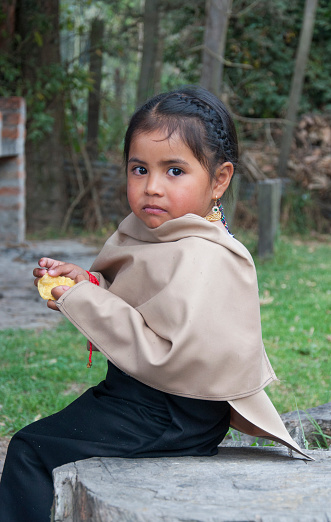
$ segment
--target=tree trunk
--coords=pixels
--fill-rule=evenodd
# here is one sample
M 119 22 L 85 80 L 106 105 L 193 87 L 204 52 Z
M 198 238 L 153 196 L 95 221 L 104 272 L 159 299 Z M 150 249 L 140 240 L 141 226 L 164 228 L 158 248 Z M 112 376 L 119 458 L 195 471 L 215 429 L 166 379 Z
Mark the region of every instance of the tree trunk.
M 202 66 L 200 84 L 207 89 L 216 95 L 219 96 L 223 79 L 224 59 L 226 39 L 229 18 L 231 12 L 232 0 L 206 0 L 206 13 L 207 13 L 205 25 L 203 53 L 202 58 Z
M 2 0 L 2 4 L 0 8 L 1 19 L 0 20 L 0 49 L 1 53 L 7 53 L 11 52 L 12 43 L 15 31 L 15 16 L 16 0 Z
M 93 81 L 93 89 L 89 92 L 88 105 L 87 140 L 87 149 L 92 160 L 98 158 L 98 142 L 99 120 L 101 93 L 102 65 L 102 52 L 101 47 L 104 29 L 104 21 L 96 18 L 92 20 L 90 35 L 90 46 L 91 50 L 90 55 L 90 64 L 89 68 L 90 76 Z
M 278 167 L 278 173 L 281 178 L 286 176 L 287 165 L 291 147 L 294 127 L 296 122 L 297 114 L 304 81 L 305 69 L 309 54 L 312 38 L 318 0 L 306 0 L 303 23 L 300 35 L 300 39 L 296 57 L 295 67 L 292 79 L 291 87 L 286 118 L 289 122 L 286 126 L 284 130 L 281 143 Z
M 63 102 L 59 93 L 47 104 L 46 111 L 53 119 L 54 123 L 51 133 L 37 142 L 29 141 L 29 123 L 34 118 L 33 114 L 28 115 L 26 151 L 27 193 L 27 227 L 29 231 L 34 231 L 49 228 L 59 228 L 65 214 L 67 204 L 66 183 L 63 166 L 64 150 L 62 142 L 62 137 L 64 114 Z M 20 55 L 23 84 L 41 82 L 40 95 L 43 96 L 43 85 L 49 81 L 48 71 L 50 67 L 60 64 L 59 35 L 59 0 L 38 0 L 34 2 L 27 0 L 17 0 L 17 24 L 16 31 L 21 37 L 24 44 Z M 40 27 L 31 29 L 31 21 L 37 10 L 41 21 Z
M 158 40 L 159 20 L 159 0 L 145 0 L 144 19 L 144 32 L 142 56 L 137 93 L 137 104 L 138 106 L 145 102 L 148 98 L 154 94 L 155 82 L 155 74 L 157 55 Z
M 163 65 L 163 59 L 165 39 L 166 36 L 164 32 L 159 31 L 156 56 L 155 63 L 154 86 L 154 93 L 159 93 L 161 90 L 161 84 Z
M 124 94 L 124 87 L 127 81 L 127 79 L 123 72 L 121 68 L 117 67 L 114 71 L 114 99 L 111 111 L 112 125 L 113 131 L 111 135 L 111 145 L 112 149 L 120 151 L 123 148 L 121 147 L 122 133 L 118 130 L 123 128 L 125 125 L 125 118 L 123 108 L 125 104 L 123 100 Z M 106 120 L 109 116 L 109 112 L 105 111 L 107 115 Z

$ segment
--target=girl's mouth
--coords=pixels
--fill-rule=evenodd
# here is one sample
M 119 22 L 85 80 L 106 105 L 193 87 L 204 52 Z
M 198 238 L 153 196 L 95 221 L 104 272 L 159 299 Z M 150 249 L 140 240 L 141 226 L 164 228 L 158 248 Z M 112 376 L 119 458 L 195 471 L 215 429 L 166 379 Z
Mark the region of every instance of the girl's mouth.
M 145 205 L 147 206 L 143 207 L 143 211 L 147 213 L 148 214 L 154 215 L 158 215 L 166 212 L 166 210 L 160 207 L 153 205 Z

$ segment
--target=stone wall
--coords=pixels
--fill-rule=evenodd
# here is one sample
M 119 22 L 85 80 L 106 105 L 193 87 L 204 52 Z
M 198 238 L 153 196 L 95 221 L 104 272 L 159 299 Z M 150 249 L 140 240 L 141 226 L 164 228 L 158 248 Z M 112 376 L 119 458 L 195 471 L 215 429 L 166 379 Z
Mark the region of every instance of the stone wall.
M 20 243 L 24 241 L 25 237 L 25 163 L 24 156 L 25 126 L 26 112 L 24 99 L 18 97 L 0 98 L 0 113 L 2 126 L 0 134 L 0 242 Z

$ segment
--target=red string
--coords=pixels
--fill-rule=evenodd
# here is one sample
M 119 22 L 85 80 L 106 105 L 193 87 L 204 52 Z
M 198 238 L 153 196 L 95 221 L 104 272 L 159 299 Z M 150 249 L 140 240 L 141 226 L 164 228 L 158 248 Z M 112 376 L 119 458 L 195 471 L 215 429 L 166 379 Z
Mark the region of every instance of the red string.
M 91 368 L 92 364 L 92 343 L 93 342 L 89 341 L 89 361 L 87 365 L 87 368 Z M 88 271 L 86 271 L 89 276 L 89 281 L 94 284 L 98 286 L 99 286 L 99 282 L 97 278 L 92 274 Z

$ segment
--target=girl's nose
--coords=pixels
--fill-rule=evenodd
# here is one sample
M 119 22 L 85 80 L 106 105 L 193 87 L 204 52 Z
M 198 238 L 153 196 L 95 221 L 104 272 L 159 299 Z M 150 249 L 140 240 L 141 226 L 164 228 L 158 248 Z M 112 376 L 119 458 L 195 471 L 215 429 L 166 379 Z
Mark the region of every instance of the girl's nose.
M 163 195 L 163 188 L 162 181 L 158 175 L 150 173 L 146 177 L 145 193 L 150 196 L 159 195 L 157 196 Z

